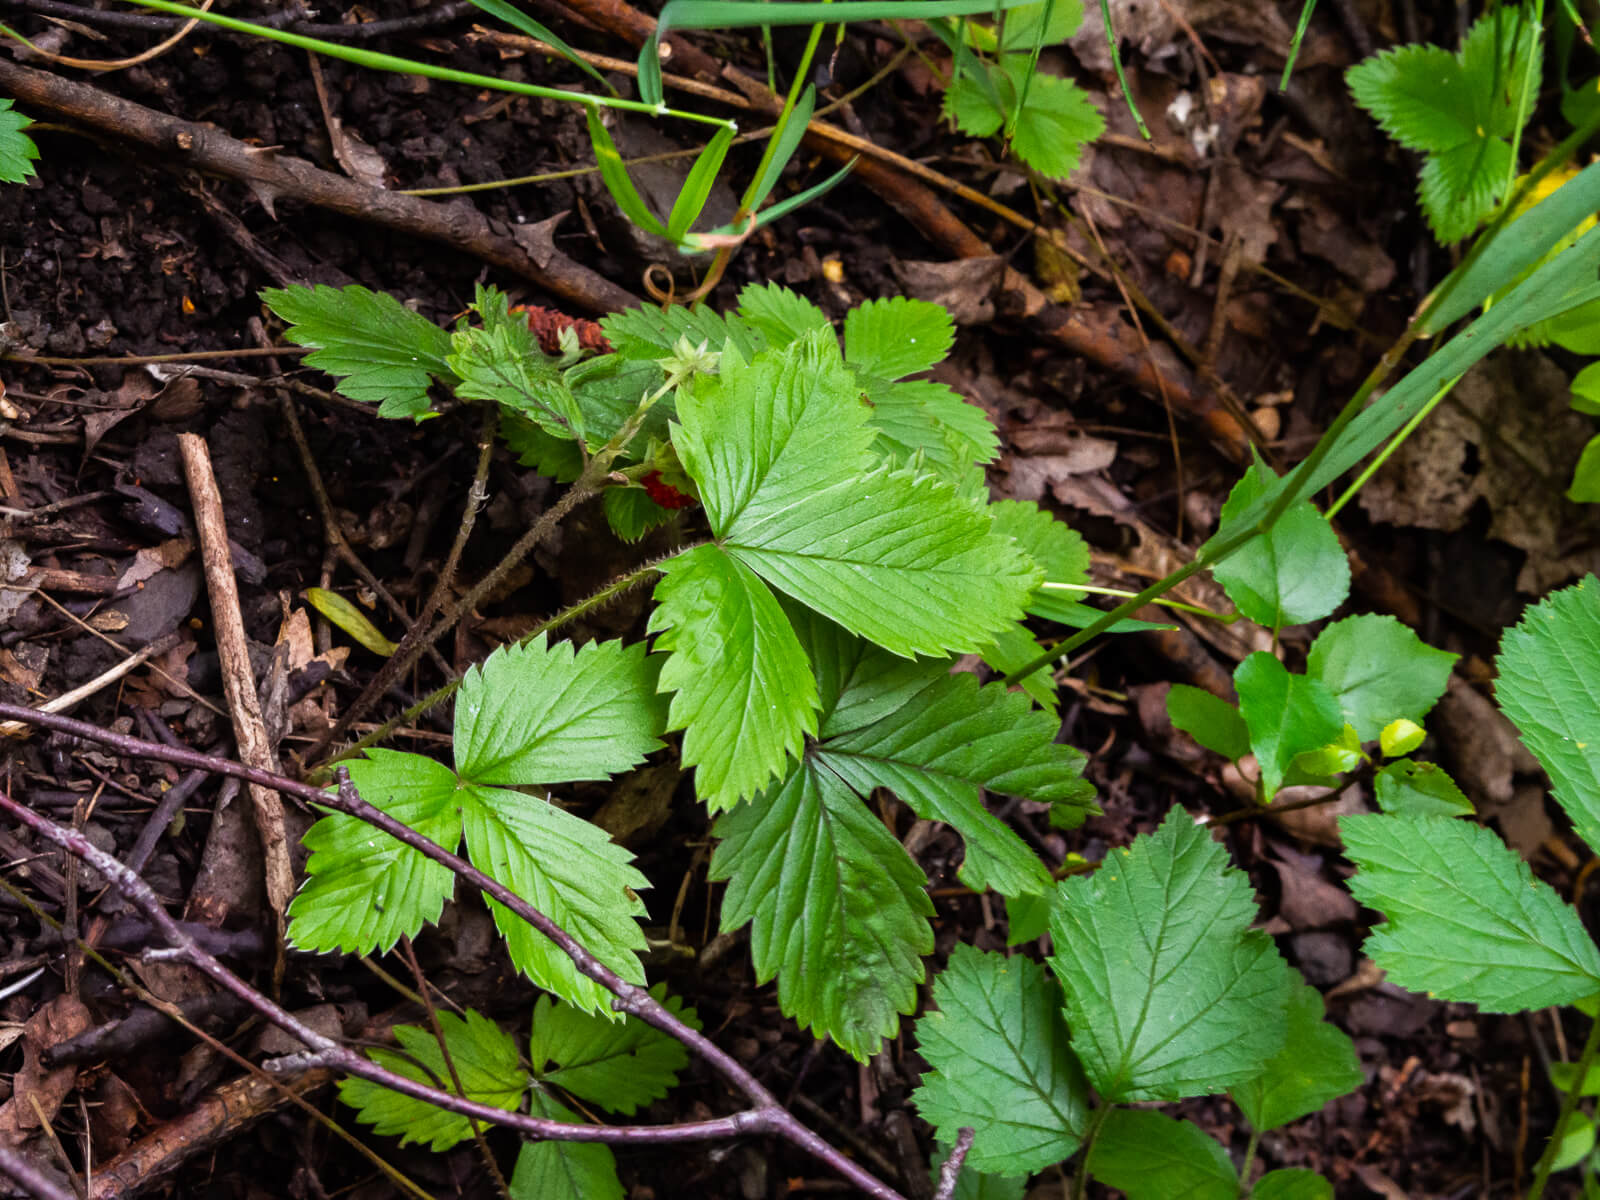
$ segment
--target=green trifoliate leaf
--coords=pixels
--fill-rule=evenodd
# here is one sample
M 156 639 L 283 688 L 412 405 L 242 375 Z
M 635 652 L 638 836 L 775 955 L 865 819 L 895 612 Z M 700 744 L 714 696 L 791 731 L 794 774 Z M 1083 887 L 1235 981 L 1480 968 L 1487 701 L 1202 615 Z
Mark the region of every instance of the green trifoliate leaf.
M 1033 70 L 1030 75 L 1029 54 L 1005 54 L 998 66 L 977 68 L 989 72 L 989 87 L 973 73 L 957 78 L 946 92 L 944 112 L 963 132 L 976 137 L 988 137 L 1000 131 L 1015 110 L 1018 98 L 1026 95 L 1011 133 L 1013 151 L 1029 166 L 1052 179 L 1065 179 L 1077 167 L 1083 147 L 1104 132 L 1104 119 L 1084 91 L 1071 80 Z M 996 107 L 996 97 L 1003 107 Z
M 1116 1109 L 1111 1112 L 1089 1153 L 1088 1166 L 1092 1178 L 1123 1191 L 1129 1200 L 1234 1200 L 1241 1194 L 1237 1175 L 1225 1148 L 1193 1123 L 1176 1119 L 1154 1111 Z
M 1356 898 L 1388 919 L 1370 935 L 1364 950 L 1396 984 L 1449 1001 L 1473 1003 L 1490 1012 L 1511 1012 L 1569 1003 L 1600 993 L 1600 954 L 1573 910 L 1545 883 L 1534 878 L 1527 864 L 1488 829 L 1463 821 L 1437 816 L 1363 815 L 1340 820 L 1347 856 L 1361 868 L 1349 883 Z
M 451 379 L 453 374 L 446 360 L 451 352 L 451 335 L 407 308 L 391 296 L 354 285 L 341 288 L 321 286 L 263 290 L 262 299 L 274 313 L 290 324 L 285 336 L 296 344 L 318 348 L 303 361 L 341 379 L 335 390 L 360 402 L 379 404 L 379 416 L 420 418 L 429 414 L 428 388 L 431 378 Z
M 539 1082 L 553 1085 L 589 1103 L 630 1117 L 640 1108 L 668 1094 L 689 1057 L 683 1044 L 636 1017 L 626 1016 L 619 1022 L 554 1002 L 541 995 L 534 1007 L 529 1055 Z M 665 985 L 658 985 L 650 992 L 694 1028 L 701 1028 L 694 1008 L 684 1009 L 680 998 L 665 999 Z
M 1326 745 L 1336 739 L 1345 725 L 1337 701 L 1324 683 L 1316 679 L 1292 674 L 1271 654 L 1260 650 L 1249 655 L 1235 671 L 1234 682 L 1240 697 L 1240 709 L 1260 768 L 1266 800 L 1275 795 L 1296 756 Z
M 765 787 L 803 747 L 805 737 L 816 733 L 817 692 L 807 658 L 781 605 L 752 570 L 715 546 L 700 546 L 663 563 L 649 630 L 660 634 L 656 648 L 670 653 L 661 670 L 660 687 L 673 692 L 668 727 L 684 730 L 683 763 L 696 769 L 696 792 L 714 813 L 730 807 Z
M 39 157 L 37 146 L 24 132 L 34 122 L 13 109 L 13 100 L 0 97 L 0 182 L 19 184 L 36 174 L 33 164 Z
M 438 1021 L 461 1087 L 459 1091 L 433 1031 L 415 1026 L 397 1026 L 393 1033 L 405 1053 L 387 1049 L 368 1049 L 368 1057 L 394 1074 L 510 1112 L 517 1109 L 530 1082 L 521 1065 L 514 1040 L 483 1015 L 469 1009 L 464 1019 L 450 1012 L 439 1012 Z M 382 1135 L 399 1135 L 403 1144 L 415 1141 L 439 1153 L 473 1136 L 468 1118 L 360 1078 L 348 1078 L 339 1082 L 340 1099 L 357 1110 L 357 1119 Z
M 1251 1200 L 1333 1200 L 1334 1192 L 1331 1183 L 1315 1172 L 1304 1168 L 1285 1168 L 1269 1172 L 1261 1177 L 1251 1190 Z
M 779 351 L 768 351 L 747 367 L 733 366 L 715 380 L 699 380 L 679 393 L 680 426 L 673 437 L 685 467 L 698 486 L 714 533 L 726 552 L 792 598 L 900 655 L 974 651 L 1017 618 L 1039 576 L 1032 564 L 993 532 L 985 510 L 936 480 L 884 467 L 868 471 L 873 434 L 857 389 L 831 336 L 819 330 Z
M 614 1155 L 609 1146 L 599 1143 L 545 1141 L 522 1143 L 509 1185 L 511 1200 L 624 1200 L 626 1194 L 617 1173 Z M 530 1107 L 531 1115 L 576 1124 L 584 1123 L 580 1117 L 540 1089 L 534 1088 Z
M 558 364 L 544 355 L 537 339 L 520 313 L 484 326 L 461 325 L 451 336 L 451 352 L 446 362 L 459 379 L 455 391 L 460 398 L 493 402 L 528 419 L 553 436 L 582 442 L 586 435 L 583 416 Z
M 929 369 L 944 359 L 954 341 L 954 323 L 948 311 L 938 304 L 902 297 L 869 301 L 851 310 L 844 321 L 845 362 L 867 375 L 893 381 Z
M 503 789 L 463 784 L 457 791 L 469 853 L 473 864 L 543 913 L 619 975 L 642 986 L 645 974 L 636 954 L 647 944 L 637 921 L 646 911 L 636 892 L 650 883 L 631 863 L 632 856 L 598 827 L 538 797 Z M 521 919 L 490 898 L 486 902 L 504 938 L 512 963 L 537 985 L 587 1011 L 610 1012 L 609 992 L 579 973 L 567 955 Z
M 1174 727 L 1188 733 L 1201 745 L 1235 761 L 1252 752 L 1249 732 L 1238 707 L 1204 690 L 1187 685 L 1174 684 L 1168 693 L 1167 702 L 1168 713 Z
M 402 935 L 410 936 L 436 921 L 455 888 L 451 871 L 356 818 L 336 813 L 321 818 L 303 838 L 310 853 L 306 881 L 288 908 L 290 941 L 299 949 L 363 954 L 389 951 Z M 366 758 L 348 762 L 351 781 L 360 797 L 451 852 L 458 848 L 463 830 L 456 804 L 457 777 L 446 766 L 418 755 L 373 748 Z
M 465 782 L 514 786 L 582 780 L 602 780 L 639 764 L 649 753 L 661 747 L 660 735 L 666 723 L 666 702 L 656 695 L 656 663 L 647 660 L 643 643 L 624 645 L 621 641 L 591 642 L 576 651 L 569 641 L 550 646 L 542 633 L 528 645 L 502 647 L 464 677 L 457 700 L 454 750 L 458 773 Z
M 976 890 L 992 889 L 1008 896 L 1043 892 L 1050 886 L 1048 871 L 1024 841 L 983 807 L 980 788 L 1076 809 L 1078 822 L 1093 812 L 1093 788 L 1081 777 L 1085 759 L 1078 750 L 1053 742 L 1059 723 L 998 682 L 980 688 L 974 675 L 940 674 L 901 708 L 862 728 L 828 737 L 811 751 L 810 757 L 866 797 L 876 785 L 889 788 L 921 817 L 943 821 L 961 832 L 967 848 L 959 878 Z
M 1348 560 L 1330 524 L 1308 500 L 1288 507 L 1274 526 L 1213 567 L 1213 575 L 1242 614 L 1254 622 L 1273 629 L 1315 620 L 1333 612 L 1348 596 L 1350 580 Z M 1220 516 L 1224 523 L 1250 507 L 1278 480 L 1270 468 L 1258 460 L 1232 490 Z
M 1177 807 L 1155 833 L 1138 836 L 1131 847 L 1111 853 L 1093 875 L 1061 882 L 1050 928 L 1056 951 L 1049 963 L 1067 993 L 1066 1011 L 1077 1055 L 1104 1103 L 1176 1099 L 1215 1092 L 1255 1077 L 1284 1045 L 1288 971 L 1268 935 L 1247 930 L 1257 911 L 1246 875 L 1229 866 L 1226 851 Z
M 1060 1014 L 1061 991 L 1036 962 L 959 945 L 933 984 L 933 1008 L 915 1024 L 919 1051 L 930 1067 L 912 1098 L 920 1114 L 935 1127 L 937 1139 L 947 1148 L 954 1144 L 960 1128 L 971 1125 L 976 1135 L 966 1163 L 973 1170 L 1020 1177 L 1046 1168 L 1071 1156 L 1081 1143 L 1089 1121 L 1089 1097 L 1085 1079 L 1070 1050 L 1068 1032 Z
M 1027 1189 L 1025 1178 L 980 1172 L 963 1163 L 963 1168 L 956 1185 L 952 1200 L 1024 1200 Z M 950 1152 L 945 1147 L 937 1147 L 930 1165 L 930 1176 L 936 1183 L 939 1178 L 941 1169 Z
M 1385 813 L 1404 815 L 1468 816 L 1475 812 L 1474 806 L 1444 770 L 1435 764 L 1402 759 L 1385 767 L 1376 774 L 1374 781 L 1376 801 Z
M 1504 635 L 1497 665 L 1496 697 L 1503 712 L 1516 724 L 1525 743 L 1551 777 L 1553 793 L 1590 847 L 1600 849 L 1600 582 L 1590 575 L 1529 609 L 1520 623 Z
M 1467 236 L 1493 212 L 1512 165 L 1509 138 L 1516 132 L 1519 103 L 1525 86 L 1539 87 L 1541 53 L 1538 31 L 1525 20 L 1519 6 L 1505 6 L 1475 23 L 1457 55 L 1438 47 L 1415 45 L 1388 50 L 1351 68 L 1345 76 L 1354 98 L 1402 146 L 1428 155 L 1419 182 L 1419 195 L 1425 216 L 1442 244 Z
M 773 284 L 750 284 L 741 291 L 739 297 L 739 318 L 759 331 L 769 346 L 782 347 L 814 330 L 821 329 L 831 330 L 832 326 L 826 315 L 812 302 L 786 288 Z
M 1365 1078 L 1350 1037 L 1324 1020 L 1324 998 L 1294 971 L 1286 1005 L 1287 1027 L 1284 1048 L 1269 1060 L 1260 1076 L 1232 1088 L 1229 1092 L 1256 1131 L 1266 1132 L 1320 1110 L 1328 1102 L 1361 1086 Z
M 1324 683 L 1335 696 L 1347 722 L 1354 726 L 1362 742 L 1377 739 L 1385 726 L 1400 717 L 1420 721 L 1445 691 L 1457 655 L 1428 646 L 1408 627 L 1389 615 L 1370 614 L 1347 618 L 1329 625 L 1318 636 L 1308 654 L 1307 675 Z
M 934 948 L 924 874 L 874 814 L 833 773 L 805 764 L 775 788 L 718 819 L 714 831 L 721 840 L 712 858 L 710 878 L 729 881 L 722 905 L 722 929 L 729 931 L 751 922 L 751 947 L 758 983 L 777 977 L 782 1012 L 864 1061 L 897 1031 L 899 1014 L 913 1012 L 924 971 L 921 957 Z

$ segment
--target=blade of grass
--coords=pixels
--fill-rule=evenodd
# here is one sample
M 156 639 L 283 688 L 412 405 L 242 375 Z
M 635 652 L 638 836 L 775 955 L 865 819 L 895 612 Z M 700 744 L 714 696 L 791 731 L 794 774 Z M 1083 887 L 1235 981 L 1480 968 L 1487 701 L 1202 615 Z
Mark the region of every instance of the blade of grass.
M 547 27 L 504 0 L 471 0 L 477 7 L 524 34 L 544 42 L 558 50 L 564 58 L 590 76 L 611 95 L 616 96 L 617 92 L 599 71 L 581 57 L 563 40 Z
M 680 242 L 703 210 L 712 188 L 734 138 L 735 130 L 730 127 L 718 131 L 694 162 L 674 203 L 666 224 L 666 236 L 675 243 Z M 619 157 L 615 167 L 625 174 L 626 170 Z
M 648 207 L 629 176 L 617 146 L 601 121 L 598 113 L 593 107 L 586 109 L 588 129 L 602 179 L 618 207 L 629 220 L 641 228 L 662 237 L 668 237 L 668 229 Z

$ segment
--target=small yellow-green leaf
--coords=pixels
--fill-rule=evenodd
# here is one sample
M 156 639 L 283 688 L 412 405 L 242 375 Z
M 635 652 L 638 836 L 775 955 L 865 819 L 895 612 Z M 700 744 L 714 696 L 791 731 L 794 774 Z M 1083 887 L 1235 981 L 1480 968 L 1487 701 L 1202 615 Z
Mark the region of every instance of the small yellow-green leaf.
M 340 594 L 318 587 L 311 587 L 305 591 L 306 599 L 319 613 L 365 648 L 383 657 L 391 657 L 398 645 L 385 637 L 357 607 Z
M 1404 717 L 1391 722 L 1380 733 L 1380 747 L 1384 757 L 1396 757 L 1406 755 L 1418 748 L 1425 738 L 1426 732 L 1422 726 Z
M 1347 723 L 1339 738 L 1319 748 L 1299 754 L 1293 761 L 1294 767 L 1312 776 L 1325 777 L 1337 775 L 1354 769 L 1367 759 L 1362 751 L 1360 740 L 1353 726 Z

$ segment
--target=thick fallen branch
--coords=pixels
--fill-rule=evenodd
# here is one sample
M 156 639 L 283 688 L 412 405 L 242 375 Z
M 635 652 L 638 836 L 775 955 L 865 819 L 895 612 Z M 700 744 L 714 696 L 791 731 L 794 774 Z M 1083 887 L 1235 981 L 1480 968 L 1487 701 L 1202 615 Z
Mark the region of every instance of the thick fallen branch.
M 442 203 L 371 187 L 270 150 L 252 147 L 212 127 L 174 118 L 89 85 L 0 59 L 0 92 L 37 114 L 47 112 L 159 153 L 176 165 L 246 183 L 270 211 L 277 200 L 298 201 L 449 246 L 521 276 L 568 304 L 588 312 L 607 313 L 639 304 L 638 298 L 557 250 L 544 226 L 511 227 L 491 220 L 467 201 Z
M 0 810 L 95 869 L 153 924 L 171 949 L 147 952 L 146 958 L 190 964 L 307 1046 L 307 1052 L 275 1061 L 281 1071 L 329 1068 L 366 1079 L 453 1112 L 512 1129 L 529 1139 L 636 1144 L 662 1144 L 776 1134 L 812 1155 L 863 1192 L 880 1200 L 904 1200 L 901 1194 L 873 1176 L 796 1119 L 747 1069 L 641 988 L 621 978 L 547 916 L 486 874 L 360 798 L 342 768 L 339 789 L 330 793 L 286 777 L 177 746 L 168 746 L 110 732 L 80 720 L 38 713 L 23 706 L 0 703 L 0 720 L 11 719 L 102 744 L 122 754 L 226 775 L 356 817 L 446 867 L 462 881 L 492 897 L 558 946 L 584 975 L 612 992 L 614 1009 L 637 1017 L 682 1043 L 746 1097 L 753 1106 L 726 1117 L 656 1126 L 583 1126 L 512 1113 L 444 1092 L 388 1071 L 371 1060 L 312 1029 L 245 982 L 202 948 L 165 910 L 156 894 L 139 876 L 78 833 L 44 817 L 0 792 Z

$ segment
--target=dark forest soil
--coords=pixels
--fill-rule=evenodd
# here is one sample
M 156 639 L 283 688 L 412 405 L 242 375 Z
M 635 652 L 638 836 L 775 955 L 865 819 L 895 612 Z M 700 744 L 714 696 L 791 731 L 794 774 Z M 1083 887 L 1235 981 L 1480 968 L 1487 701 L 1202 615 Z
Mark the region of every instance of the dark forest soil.
M 1187 8 L 1215 62 L 1203 64 L 1184 35 L 1135 47 L 1132 83 L 1158 135 L 1153 151 L 1132 146 L 1133 126 L 1091 55 L 1058 63 L 1094 88 L 1119 142 L 1098 148 L 1070 207 L 1092 218 L 1112 255 L 1269 429 L 1270 450 L 1290 462 L 1304 450 L 1448 265 L 1414 218 L 1409 167 L 1367 125 L 1339 90 L 1355 27 L 1384 44 L 1389 6 L 1357 5 L 1353 26 L 1320 12 L 1291 96 L 1273 93 L 1288 3 L 1270 21 L 1243 2 Z M 0 363 L 0 386 L 21 415 L 0 422 L 1 533 L 57 579 L 0 619 L 0 699 L 30 703 L 63 693 L 164 636 L 170 647 L 75 711 L 100 724 L 232 753 L 198 565 L 158 559 L 188 512 L 175 434 L 203 432 L 216 458 L 231 533 L 243 550 L 242 613 L 265 658 L 306 588 L 326 582 L 323 526 L 280 408 L 264 359 L 207 361 L 233 378 L 118 363 Z M 537 305 L 550 297 L 467 256 L 280 198 L 271 208 L 240 182 L 203 178 L 102 137 L 44 129 L 38 180 L 0 190 L 0 259 L 8 349 L 59 358 L 245 349 L 278 332 L 257 293 L 285 281 L 363 283 L 448 323 L 488 280 Z M 1556 1108 L 1541 1063 L 1568 1051 L 1550 1018 L 1495 1017 L 1400 992 L 1365 970 L 1359 948 L 1369 920 L 1338 886 L 1348 873 L 1325 821 L 1289 827 L 1245 820 L 1227 835 L 1284 953 L 1328 996 L 1330 1017 L 1354 1037 L 1369 1079 L 1363 1089 L 1265 1140 L 1262 1161 L 1322 1170 L 1345 1196 L 1504 1197 L 1537 1155 Z M 997 494 L 1042 500 L 1089 537 L 1103 582 L 1138 585 L 1202 540 L 1239 469 L 1225 446 L 1121 377 L 1038 338 L 994 305 L 965 327 L 944 377 L 992 412 L 1006 439 L 991 480 Z M 704 814 L 663 753 L 650 831 L 629 843 L 648 878 L 653 971 L 698 1010 L 707 1030 L 830 1140 L 911 1190 L 933 1143 L 907 1102 L 920 1065 L 909 1036 L 864 1067 L 793 1028 L 770 986 L 755 987 L 742 939 L 717 939 Z M 1025 806 L 1007 811 L 1053 863 L 1125 844 L 1178 801 L 1198 814 L 1236 808 L 1223 768 L 1165 723 L 1165 687 L 1213 679 L 1258 645 L 1227 629 L 1209 641 L 1188 631 L 1107 641 L 1063 681 L 1062 739 L 1086 750 L 1106 814 L 1065 836 Z M 330 498 L 359 554 L 402 602 L 415 610 L 449 546 L 475 456 L 476 426 L 459 412 L 412 427 L 301 394 L 295 399 Z M 391 188 L 449 186 L 587 165 L 591 153 L 575 109 L 322 63 L 335 116 L 376 151 Z M 1485 687 L 1497 630 L 1527 602 L 1516 577 L 1539 552 L 1487 539 L 1495 498 L 1485 497 L 1449 532 L 1349 507 L 1340 529 L 1362 563 L 1354 606 L 1398 611 L 1432 643 L 1462 654 L 1464 691 Z M 338 171 L 304 53 L 202 32 L 153 62 L 94 81 L 121 96 Z M 745 282 L 772 279 L 807 294 L 835 318 L 859 300 L 920 290 L 947 256 L 876 195 L 854 181 L 773 226 L 738 254 L 712 301 L 729 304 Z M 87 1143 L 96 1168 L 240 1073 L 186 1033 L 82 1066 L 60 1095 L 53 1127 L 78 1166 Z M 189 1197 L 396 1195 L 363 1156 L 287 1105 L 193 1153 L 147 1193 Z M 180 772 L 43 736 L 6 745 L 7 787 L 124 855 Z M 619 1153 L 630 1196 L 774 1197 L 838 1192 L 812 1162 L 772 1142 Z M 457 669 L 636 559 L 593 518 L 580 518 L 442 651 Z M 939 122 L 937 93 L 915 61 L 854 104 L 855 131 L 1034 213 L 1027 183 Z M 559 216 L 557 247 L 634 293 L 652 256 L 588 178 L 477 194 L 471 202 L 511 227 Z M 520 1028 L 535 993 L 511 974 L 477 901 L 465 899 L 416 949 L 431 979 L 455 1000 Z M 44 965 L 45 975 L 4 1002 L 0 1072 L 25 1069 L 17 1029 L 64 992 L 63 955 L 20 900 L 0 895 L 0 983 Z M 939 963 L 956 942 L 1003 948 L 1004 909 L 959 887 L 960 840 L 941 828 L 919 828 L 911 846 L 934 883 Z M 1535 772 L 1508 755 L 1483 777 L 1506 796 L 1495 820 L 1565 895 L 1580 861 L 1550 826 Z M 331 1004 L 347 1033 L 397 1002 L 375 973 L 354 960 L 291 956 L 284 998 L 291 1009 Z M 463 578 L 486 571 L 551 497 L 551 487 L 499 451 Z M 577 72 L 472 40 L 462 20 L 374 47 L 525 81 L 580 85 Z M 358 649 L 329 673 L 310 641 L 289 680 L 296 721 L 283 750 L 302 750 L 379 665 Z M 494 1194 L 471 1143 L 440 1156 L 367 1135 L 325 1088 L 311 1102 L 439 1197 Z M 144 871 L 177 912 L 193 896 L 222 789 L 202 781 Z M 1089 276 L 1067 281 L 1021 232 L 974 208 L 963 214 L 1013 265 L 1101 312 L 1126 311 L 1115 287 Z M 1198 222 L 1305 290 L 1358 316 L 1352 331 L 1248 269 L 1230 276 L 1217 322 L 1220 247 L 1192 282 Z M 8 881 L 50 915 L 64 913 L 64 863 L 3 830 Z M 259 887 L 239 886 L 223 908 L 235 967 L 264 975 Z M 692 1120 L 726 1111 L 725 1091 L 698 1065 L 648 1120 Z M 102 946 L 128 964 L 149 932 L 97 888 L 83 891 L 85 919 L 111 918 Z M 1167 114 L 1207 85 L 1225 150 L 1203 160 Z M 82 1025 L 127 1013 L 127 994 L 91 963 L 79 979 Z M 844 88 L 862 81 L 893 45 L 872 29 L 852 31 L 836 70 Z M 105 42 L 69 35 L 63 52 L 103 58 L 138 52 L 154 36 L 107 29 Z M 1206 1100 L 1184 1112 L 1243 1152 L 1231 1106 Z M 610 608 L 584 632 L 642 637 L 644 606 Z M 544 12 L 573 42 L 626 58 L 632 48 L 573 22 Z M 1471 780 L 1472 736 L 1439 731 L 1438 755 Z M 230 1045 L 259 1059 L 260 1029 L 235 1017 L 212 1025 Z M 0 1112 L 45 1164 L 54 1159 L 34 1120 Z M 802 154 L 785 187 L 811 183 L 831 168 Z M 610 797 L 593 786 L 562 796 L 590 816 Z M 758 45 L 708 38 L 763 74 Z M 146 986 L 188 1000 L 188 982 L 146 974 Z M 976 275 L 956 275 L 951 295 L 981 300 Z M 417 696 L 440 682 L 427 664 L 403 688 Z M 410 15 L 393 2 L 359 10 L 363 20 Z M 895 832 L 912 833 L 912 814 L 884 802 Z M 730 174 L 742 182 L 758 151 L 743 147 Z M 437 727 L 425 724 L 407 748 L 438 746 Z M 18 28 L 36 36 L 52 26 L 19 11 Z M 1063 1182 L 1044 1179 L 1031 1195 L 1063 1196 Z M 647 126 L 632 153 L 663 148 Z M 1302 629 L 1286 635 L 1291 658 L 1310 641 Z M 508 1162 L 513 1139 L 490 1135 Z

